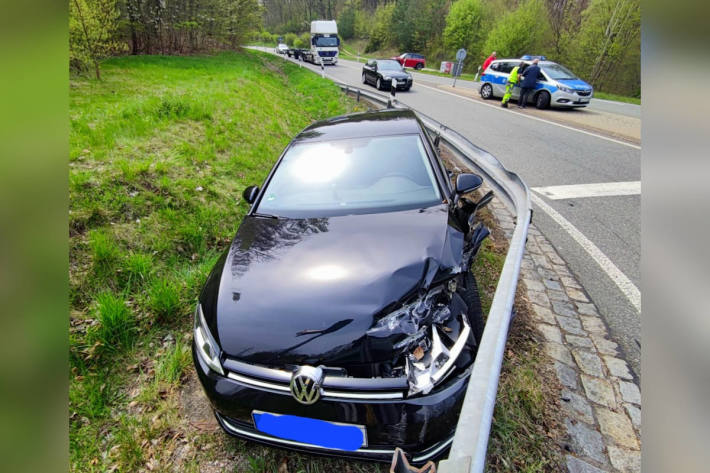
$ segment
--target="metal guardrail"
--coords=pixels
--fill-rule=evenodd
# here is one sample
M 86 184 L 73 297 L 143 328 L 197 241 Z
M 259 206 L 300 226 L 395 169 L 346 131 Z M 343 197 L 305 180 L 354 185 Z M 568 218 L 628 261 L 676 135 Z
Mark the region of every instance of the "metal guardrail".
M 523 254 L 532 213 L 529 189 L 518 175 L 509 171 L 492 155 L 471 143 L 463 136 L 417 110 L 413 109 L 419 116 L 426 128 L 439 137 L 453 152 L 460 161 L 485 177 L 487 183 L 515 216 L 516 222 L 502 271 L 495 292 L 473 368 L 448 459 L 439 462 L 438 473 L 480 473 L 484 471 L 487 448 L 499 379 Z M 343 90 L 384 106 L 403 106 L 392 99 L 360 88 L 338 83 Z

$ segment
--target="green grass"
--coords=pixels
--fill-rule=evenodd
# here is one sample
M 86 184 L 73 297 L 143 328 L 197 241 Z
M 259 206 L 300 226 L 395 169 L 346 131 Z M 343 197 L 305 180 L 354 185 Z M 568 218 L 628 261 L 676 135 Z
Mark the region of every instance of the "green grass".
M 594 91 L 593 97 L 606 100 L 616 101 L 634 104 L 641 105 L 641 99 L 637 97 L 632 97 L 614 94 L 604 92 Z
M 160 470 L 171 464 L 170 453 L 182 437 L 199 444 L 201 437 L 179 420 L 179 396 L 181 381 L 191 364 L 190 337 L 195 298 L 220 253 L 226 249 L 248 207 L 240 196 L 244 186 L 261 183 L 290 138 L 313 121 L 356 110 L 356 104 L 343 96 L 334 84 L 281 59 L 254 52 L 187 57 L 141 56 L 114 58 L 102 63 L 102 81 L 72 76 L 70 92 L 70 295 L 71 315 L 70 352 L 70 459 L 72 471 L 136 471 L 150 465 Z M 185 471 L 197 471 L 213 449 L 194 450 L 183 463 Z M 221 434 L 210 434 L 204 445 L 214 444 Z M 313 462 L 330 472 L 329 462 Z M 309 461 L 305 460 L 304 471 L 312 471 Z

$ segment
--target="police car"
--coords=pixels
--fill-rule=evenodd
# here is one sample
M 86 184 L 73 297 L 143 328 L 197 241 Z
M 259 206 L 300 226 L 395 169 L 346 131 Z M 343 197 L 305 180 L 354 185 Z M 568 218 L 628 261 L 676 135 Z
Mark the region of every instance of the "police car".
M 499 59 L 492 62 L 480 78 L 480 94 L 482 98 L 487 99 L 504 96 L 506 84 L 510 71 L 522 62 L 527 66 L 531 64 L 533 59 L 538 59 L 540 70 L 534 92 L 530 94 L 530 100 L 540 109 L 551 107 L 570 108 L 587 106 L 593 95 L 593 87 L 579 78 L 565 67 L 557 63 L 547 60 L 545 56 L 531 56 L 527 55 L 517 59 Z M 520 87 L 513 87 L 511 100 L 517 100 L 520 93 Z

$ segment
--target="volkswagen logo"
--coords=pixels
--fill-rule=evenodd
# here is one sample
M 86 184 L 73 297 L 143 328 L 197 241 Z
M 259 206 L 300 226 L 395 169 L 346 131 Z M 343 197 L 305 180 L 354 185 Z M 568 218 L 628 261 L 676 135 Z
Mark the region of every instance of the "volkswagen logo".
M 315 403 L 320 397 L 320 390 L 323 377 L 323 372 L 321 368 L 306 366 L 302 366 L 293 373 L 290 384 L 290 389 L 293 396 L 298 402 L 308 405 Z

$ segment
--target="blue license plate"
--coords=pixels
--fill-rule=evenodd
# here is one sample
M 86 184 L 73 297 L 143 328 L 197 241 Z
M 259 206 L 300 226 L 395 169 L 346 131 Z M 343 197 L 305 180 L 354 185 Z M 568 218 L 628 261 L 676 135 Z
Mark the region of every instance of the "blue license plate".
M 253 410 L 252 415 L 256 429 L 272 436 L 323 448 L 350 451 L 355 451 L 362 447 L 367 446 L 365 430 L 363 426 L 348 424 L 334 423 L 321 420 L 289 415 L 280 415 Z

